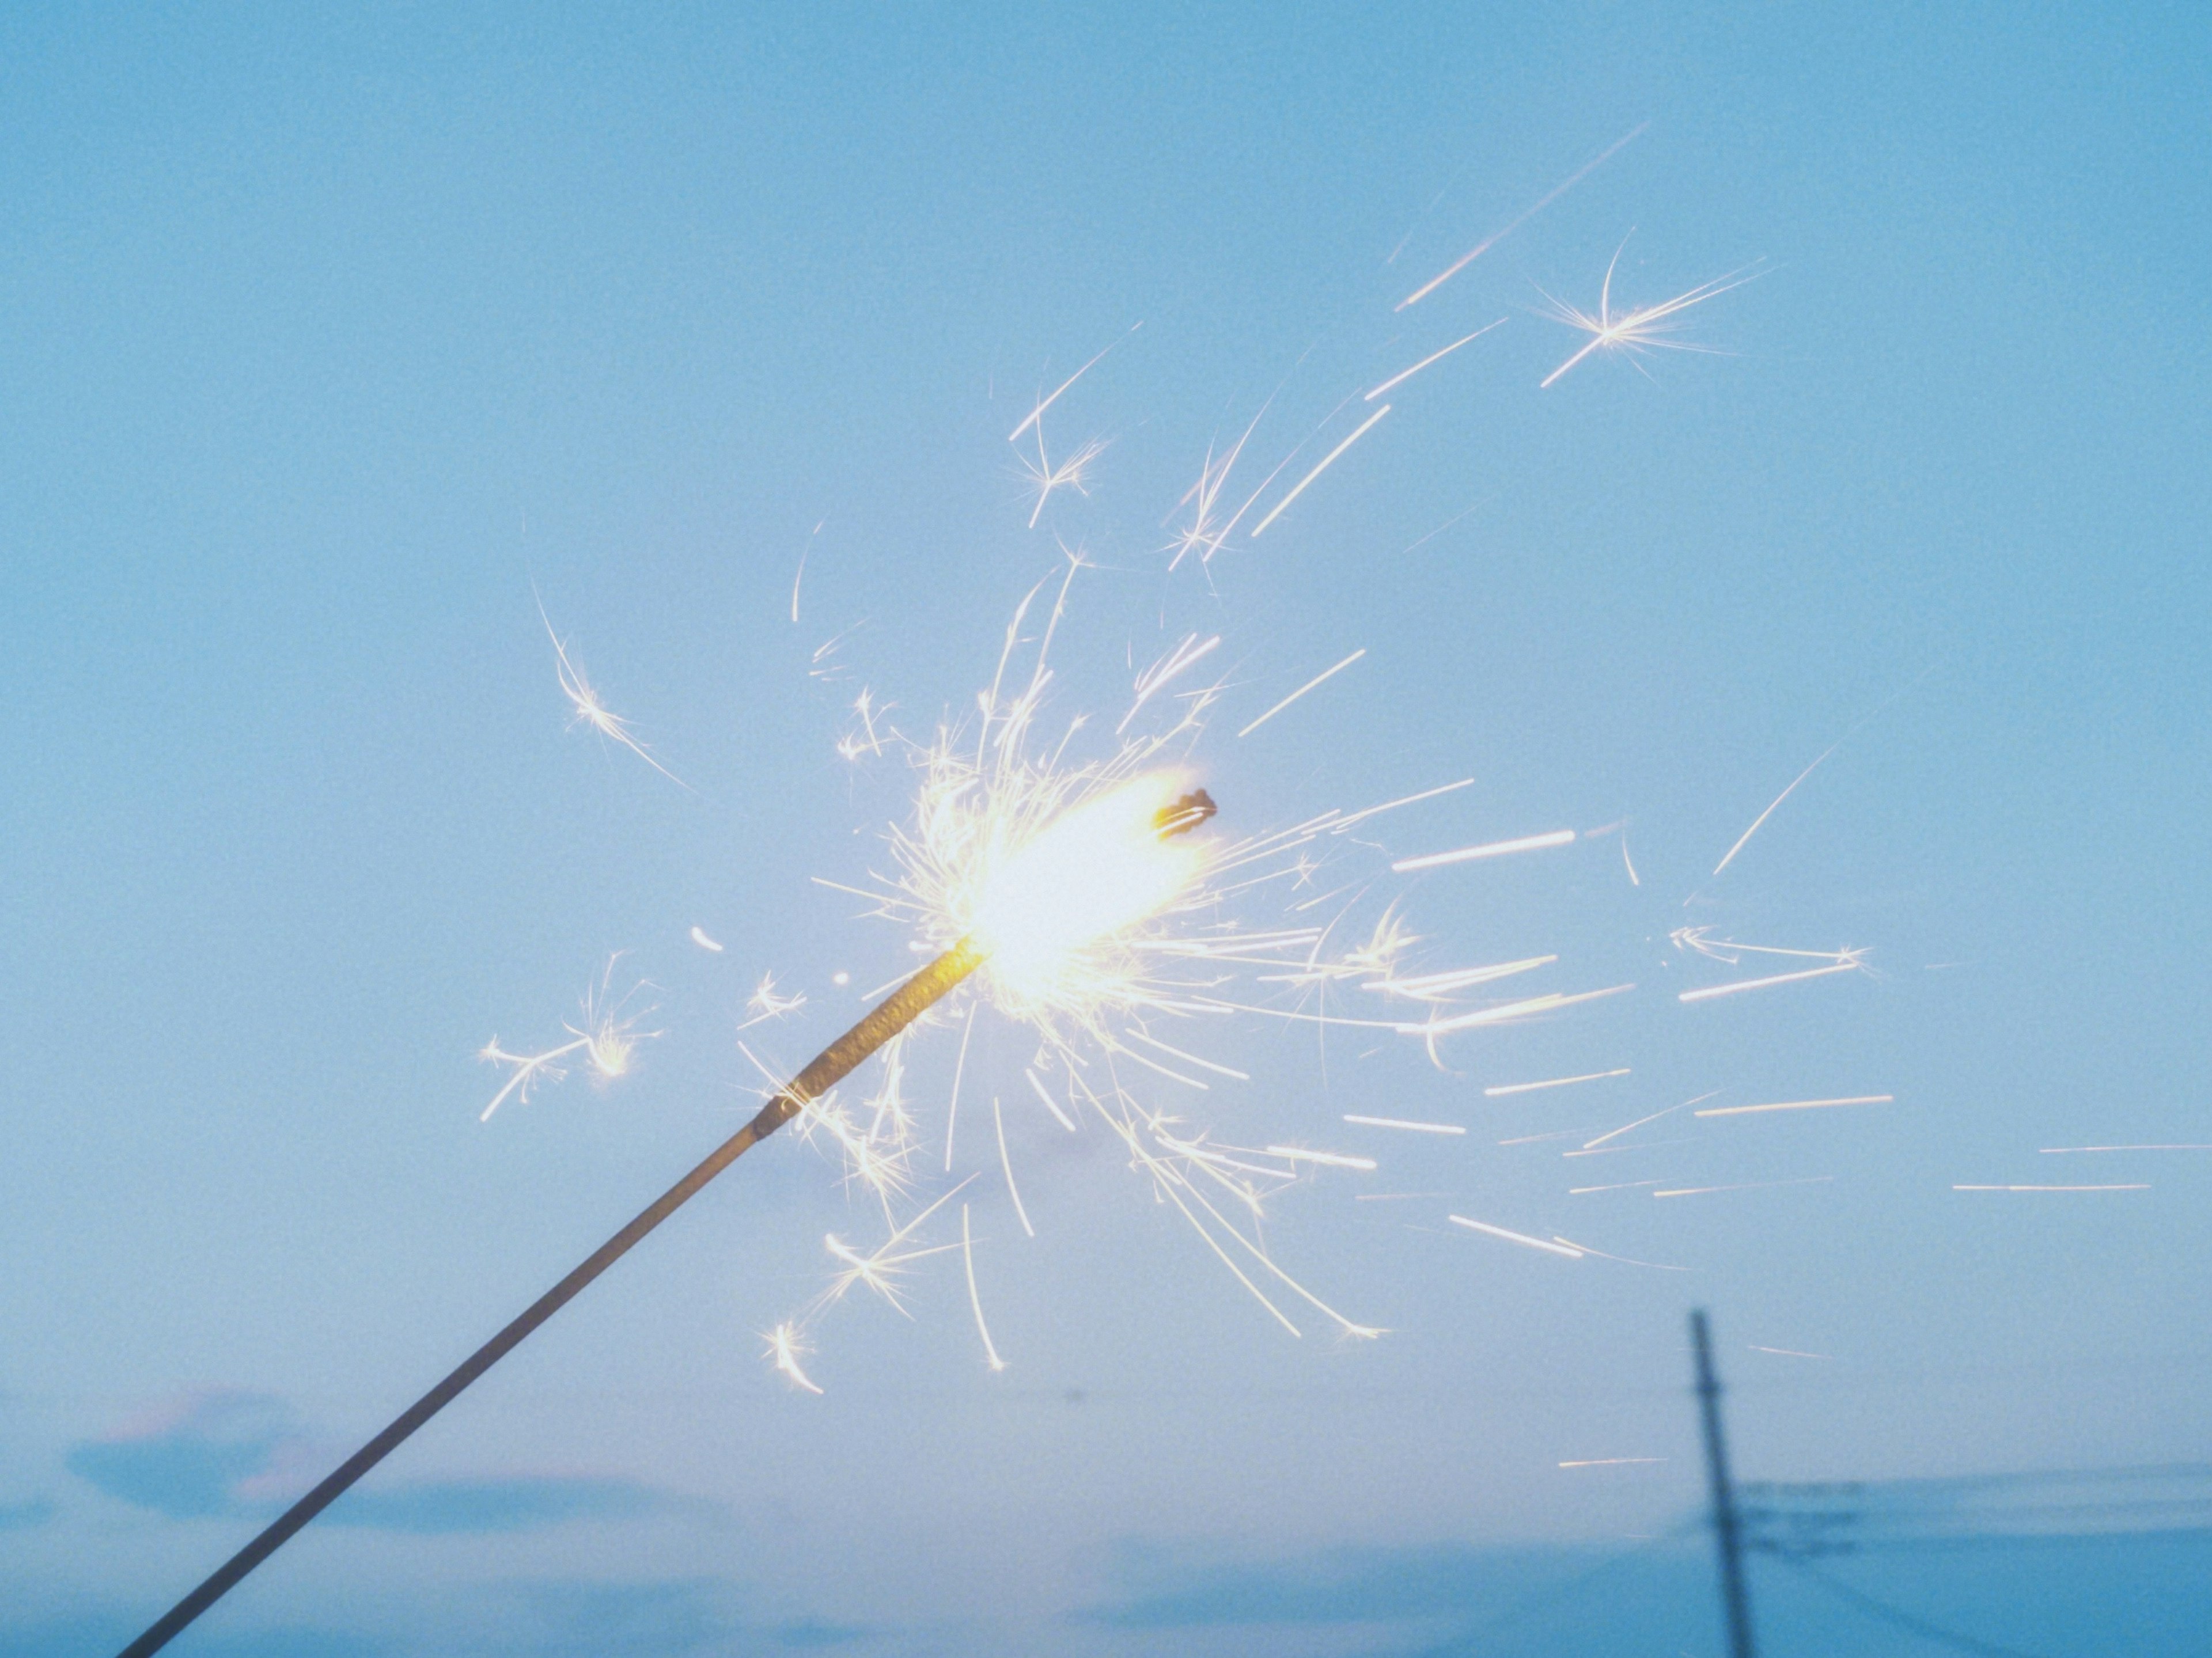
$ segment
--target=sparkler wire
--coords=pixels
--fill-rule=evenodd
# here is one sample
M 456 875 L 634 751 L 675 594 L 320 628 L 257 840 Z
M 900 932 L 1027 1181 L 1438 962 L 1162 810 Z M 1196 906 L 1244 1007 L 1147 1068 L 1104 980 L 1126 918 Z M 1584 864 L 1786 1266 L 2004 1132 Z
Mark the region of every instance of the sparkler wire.
M 744 1153 L 799 1114 L 974 972 L 986 958 L 981 947 L 963 939 L 921 969 L 817 1056 L 744 1126 L 270 1525 L 126 1648 L 118 1658 L 149 1658 L 301 1529 Z

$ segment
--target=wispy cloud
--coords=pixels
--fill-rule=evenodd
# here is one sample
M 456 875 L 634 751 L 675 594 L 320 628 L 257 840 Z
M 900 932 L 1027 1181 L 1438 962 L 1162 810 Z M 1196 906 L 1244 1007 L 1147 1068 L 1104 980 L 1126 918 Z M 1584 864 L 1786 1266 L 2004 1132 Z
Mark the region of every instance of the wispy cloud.
M 173 1519 L 269 1517 L 319 1476 L 329 1455 L 303 1431 L 295 1412 L 280 1400 L 243 1392 L 212 1391 L 185 1395 L 104 1437 L 76 1444 L 65 1458 L 70 1471 L 109 1496 Z M 320 1523 L 426 1535 L 517 1533 L 575 1521 L 620 1521 L 699 1509 L 700 1502 L 627 1478 L 592 1474 L 526 1473 L 406 1481 L 356 1488 L 332 1506 Z

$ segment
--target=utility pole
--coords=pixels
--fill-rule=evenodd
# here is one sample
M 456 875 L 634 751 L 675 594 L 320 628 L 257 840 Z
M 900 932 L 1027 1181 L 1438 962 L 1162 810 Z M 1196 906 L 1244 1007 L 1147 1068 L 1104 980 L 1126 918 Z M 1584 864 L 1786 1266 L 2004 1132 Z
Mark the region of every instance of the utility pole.
M 1697 1309 L 1689 1315 L 1697 1370 L 1697 1393 L 1699 1399 L 1723 1602 L 1728 1631 L 1730 1658 L 1757 1658 L 1742 1564 L 1741 1527 L 1728 1461 L 1720 1407 L 1722 1388 L 1714 1367 L 1706 1314 Z

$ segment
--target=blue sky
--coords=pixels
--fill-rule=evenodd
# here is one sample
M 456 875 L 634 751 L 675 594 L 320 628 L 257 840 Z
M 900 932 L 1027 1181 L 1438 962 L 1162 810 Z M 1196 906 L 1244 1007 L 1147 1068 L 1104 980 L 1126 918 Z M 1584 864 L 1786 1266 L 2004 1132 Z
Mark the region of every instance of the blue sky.
M 2043 1153 L 2055 1145 L 2212 1144 L 2205 1097 L 2207 27 L 2191 9 L 1376 9 L 544 15 L 535 9 L 19 13 L 0 27 L 0 556 L 9 574 L 0 946 L 11 1054 L 0 1096 L 0 1651 L 94 1653 L 153 1613 L 733 1127 L 755 1098 L 734 1030 L 763 972 L 810 1002 L 746 1039 L 799 1062 L 909 961 L 903 937 L 811 881 L 861 876 L 908 777 L 836 755 L 863 686 L 917 729 L 972 706 L 1019 594 L 1081 545 L 1055 707 L 1109 709 L 1184 631 L 1218 632 L 1231 689 L 1201 761 L 1241 829 L 1475 778 L 1345 853 L 1344 879 L 1385 883 L 1439 967 L 1557 952 L 1550 987 L 1639 990 L 1422 1057 L 1255 1029 L 1206 1049 L 1254 1078 L 1202 1102 L 1225 1136 L 1289 1136 L 1377 1157 L 1381 1186 L 1328 1172 L 1285 1194 L 1268 1235 L 1285 1263 L 1388 1339 L 1286 1338 L 1156 1209 L 1103 1139 L 1010 1117 L 1036 1240 L 978 1160 L 975 1262 L 1006 1372 L 985 1372 L 957 1272 L 919 1274 L 911 1323 L 878 1303 L 838 1310 L 801 1396 L 761 1363 L 758 1335 L 823 1281 L 823 1234 L 876 1224 L 816 1151 L 776 1142 L 701 1199 L 259 1576 L 179 1652 L 830 1649 L 1131 1650 L 1140 1610 L 1288 1580 L 1381 1583 L 1358 1617 L 1294 1597 L 1252 1649 L 1416 1652 L 1462 1638 L 1469 1583 L 1540 1579 L 1680 1526 L 1699 1497 L 1682 1315 L 1712 1308 L 1747 1477 L 1887 1479 L 2212 1460 L 2201 1321 L 2212 1152 Z M 1164 525 L 1208 452 L 1267 407 L 1254 449 L 1296 474 L 1352 428 L 1360 390 L 1498 318 L 1504 325 L 1392 393 L 1393 411 L 1258 539 L 1170 573 Z M 547 1043 L 617 950 L 667 1030 L 616 1088 L 573 1078 L 483 1123 L 484 1040 Z M 1865 947 L 1873 972 L 1689 1005 L 1679 926 L 1801 948 Z M 1762 276 L 1682 319 L 1701 352 L 1595 357 L 1539 390 L 1579 342 L 1546 302 L 1647 304 L 1762 260 Z M 1955 1575 L 1869 1559 L 1856 1581 L 1983 1631 L 2046 1555 L 2007 1545 Z M 1007 433 L 1035 398 L 1120 341 L 1051 414 L 1054 445 L 1105 441 L 1089 496 L 1055 495 L 1034 530 Z M 1655 1651 L 1717 1649 L 1693 1537 L 1611 1610 Z M 2202 1612 L 2140 1589 L 2179 1541 L 2081 1546 L 2077 1607 L 2147 1605 L 2141 1651 Z M 1711 1090 L 1735 1102 L 1889 1094 L 1887 1107 L 1671 1124 L 1582 1166 L 1558 1150 Z M 600 689 L 689 789 L 565 724 L 540 602 Z M 1566 826 L 1575 846 L 1391 880 L 1388 859 Z M 1415 307 L 1404 296 L 1637 130 L 1633 141 Z M 1836 1639 L 1834 1603 L 1775 1572 L 1777 1642 Z M 1559 1258 L 1449 1227 L 1446 1212 L 1687 1272 Z M 1025 1038 L 979 1024 L 983 1085 L 1020 1090 Z M 1360 662 L 1242 743 L 1231 731 L 1356 648 Z M 1159 1652 L 1230 1649 L 1198 1616 L 1143 1626 Z M 1346 1113 L 1455 1121 L 1449 1143 L 1350 1128 Z M 1834 748 L 1720 878 L 1714 864 L 1786 783 Z M 1483 1088 L 1623 1066 L 1628 1078 L 1526 1096 Z M 919 1048 L 917 1097 L 942 1100 L 951 1056 Z

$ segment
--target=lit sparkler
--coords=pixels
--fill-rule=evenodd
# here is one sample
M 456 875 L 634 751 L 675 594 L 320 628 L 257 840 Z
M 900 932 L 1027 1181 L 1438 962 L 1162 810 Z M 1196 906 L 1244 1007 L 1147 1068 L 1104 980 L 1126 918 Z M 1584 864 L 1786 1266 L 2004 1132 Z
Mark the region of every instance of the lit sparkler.
M 1127 1085 L 1139 1070 L 1194 1090 L 1246 1075 L 1167 1038 L 1182 1021 L 1246 1015 L 1415 1038 L 1435 1060 L 1445 1038 L 1555 1012 L 1634 986 L 1495 998 L 1492 983 L 1554 964 L 1553 955 L 1411 974 L 1401 967 L 1415 938 L 1393 908 L 1358 943 L 1337 941 L 1346 905 L 1332 892 L 1305 896 L 1331 841 L 1376 817 L 1469 786 L 1465 778 L 1355 811 L 1328 809 L 1279 829 L 1224 835 L 1191 756 L 1224 685 L 1200 673 L 1222 641 L 1190 633 L 1137 676 L 1128 708 L 1109 730 L 1081 714 L 1046 732 L 1050 651 L 1082 558 L 1071 554 L 1031 653 L 1023 631 L 1042 581 L 1018 606 L 995 671 L 969 723 L 945 722 L 927 741 L 908 738 L 866 689 L 839 750 L 848 762 L 903 756 L 918 776 L 910 813 L 887 835 L 888 868 L 855 892 L 931 958 L 793 1077 L 775 1080 L 751 1121 L 274 1522 L 125 1652 L 137 1658 L 155 1650 L 733 1162 L 784 1125 L 842 1159 L 847 1177 L 881 1205 L 886 1232 L 873 1246 L 825 1236 L 833 1273 L 812 1303 L 764 1335 L 768 1359 L 796 1388 L 823 1391 L 806 1369 L 813 1321 L 862 1288 L 902 1312 L 901 1275 L 923 1259 L 958 1249 L 987 1364 L 1005 1368 L 985 1321 L 968 1204 L 962 1203 L 957 1242 L 923 1236 L 968 1181 L 914 1208 L 919 1129 L 906 1078 L 906 1044 L 957 994 L 966 1001 L 946 1119 L 945 1166 L 972 1029 L 980 1011 L 1024 1027 L 1040 1044 L 1020 1093 L 992 1096 L 995 1150 L 1018 1218 L 1030 1234 L 1005 1116 L 1030 1097 L 1067 1130 L 1102 1124 L 1162 1204 L 1176 1211 L 1220 1265 L 1292 1336 L 1292 1312 L 1310 1308 L 1346 1338 L 1382 1333 L 1340 1314 L 1275 1262 L 1259 1228 L 1267 1197 L 1317 1169 L 1371 1174 L 1376 1159 L 1281 1143 L 1241 1147 L 1183 1124 Z M 483 1051 L 513 1072 L 485 1114 L 580 1063 L 607 1079 L 624 1073 L 645 1039 L 603 979 L 568 1042 L 537 1054 Z M 1228 480 L 1260 423 L 1258 415 L 1222 456 L 1206 455 L 1170 568 L 1194 552 L 1210 562 L 1306 446 L 1294 447 L 1231 510 Z M 1033 526 L 1056 491 L 1086 491 L 1103 441 L 1052 454 L 1044 415 L 1103 353 L 1037 402 L 1012 434 L 1034 492 Z M 1672 317 L 1759 274 L 1753 268 L 1647 309 L 1613 315 L 1607 276 L 1589 343 L 1544 385 L 1596 349 L 1663 345 Z M 574 717 L 678 782 L 599 696 L 548 622 L 561 686 Z M 1382 402 L 1279 496 L 1245 535 L 1257 538 L 1392 410 Z M 1401 860 L 1401 873 L 1574 841 L 1564 830 Z M 1455 1225 L 1564 1258 L 1626 1259 L 1452 1215 Z M 787 1016 L 804 1002 L 764 975 L 749 1003 L 747 1025 Z M 1347 1114 L 1352 1125 L 1446 1138 L 1464 1135 L 1459 1124 Z M 1253 927 L 1234 912 L 1247 894 L 1285 893 L 1284 923 Z M 838 1098 L 839 1085 L 878 1052 L 884 1062 L 873 1094 L 853 1104 Z M 1351 991 L 1386 999 L 1381 1017 L 1357 1017 L 1310 1003 Z M 1356 651 L 1244 726 L 1251 732 L 1361 658 Z M 1487 330 L 1433 352 L 1366 395 L 1370 404 Z M 816 648 L 808 674 L 833 680 L 849 629 Z M 789 601 L 797 622 L 805 555 Z M 1750 1187 L 1656 1190 L 1655 1197 Z M 701 949 L 721 947 L 694 926 Z

